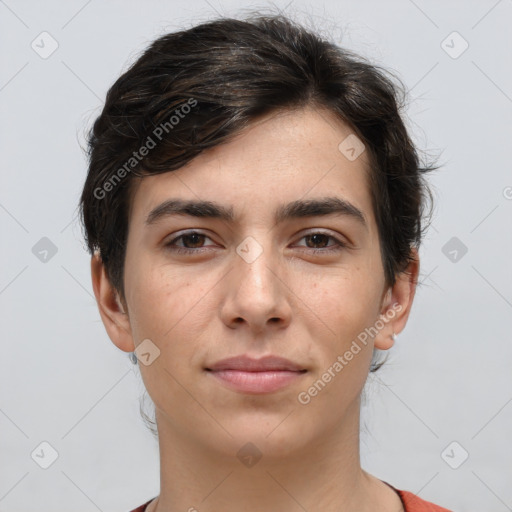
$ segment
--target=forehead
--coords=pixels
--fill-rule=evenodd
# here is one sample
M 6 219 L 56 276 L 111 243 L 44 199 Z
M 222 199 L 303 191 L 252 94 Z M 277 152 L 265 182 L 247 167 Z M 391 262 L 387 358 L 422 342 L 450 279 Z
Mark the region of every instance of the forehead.
M 294 111 L 275 112 L 258 118 L 243 131 L 228 142 L 205 151 L 178 170 L 157 175 L 147 176 L 138 180 L 132 194 L 130 221 L 139 224 L 145 221 L 152 210 L 171 197 L 175 198 L 212 201 L 234 207 L 234 214 L 237 219 L 242 215 L 262 218 L 274 213 L 274 207 L 300 199 L 305 200 L 315 197 L 340 197 L 361 210 L 370 225 L 373 219 L 369 187 L 369 160 L 366 150 L 351 128 L 329 111 L 311 108 Z

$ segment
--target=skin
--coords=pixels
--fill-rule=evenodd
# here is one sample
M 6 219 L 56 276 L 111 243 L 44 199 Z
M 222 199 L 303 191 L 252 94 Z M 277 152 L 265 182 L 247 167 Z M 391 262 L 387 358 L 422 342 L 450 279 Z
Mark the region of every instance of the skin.
M 142 341 L 149 338 L 161 353 L 149 366 L 139 363 L 141 375 L 156 408 L 161 468 L 160 496 L 149 504 L 147 512 L 212 511 L 359 512 L 399 512 L 403 509 L 398 495 L 380 480 L 361 469 L 359 453 L 360 395 L 368 375 L 373 349 L 388 350 L 393 346 L 392 334 L 403 331 L 412 306 L 419 269 L 418 254 L 392 288 L 386 286 L 377 229 L 368 186 L 368 162 L 366 150 L 352 162 L 337 147 L 353 131 L 327 111 L 309 108 L 275 113 L 260 118 L 229 143 L 213 148 L 178 170 L 138 180 L 131 206 L 124 278 L 126 297 L 120 297 L 110 284 L 97 254 L 91 260 L 93 286 L 101 317 L 111 341 L 122 351 L 133 352 Z M 245 353 L 257 358 L 272 353 L 301 364 L 308 371 L 282 390 L 260 395 L 242 393 L 226 388 L 203 369 L 217 360 Z M 336 195 L 360 208 L 369 224 L 367 230 L 351 217 L 333 215 L 294 219 L 275 226 L 272 213 L 282 202 Z M 218 219 L 172 216 L 145 227 L 145 218 L 154 207 L 170 198 L 213 200 L 234 209 L 235 221 L 232 225 Z M 298 402 L 297 395 L 311 386 L 347 350 L 360 333 L 380 319 L 386 319 L 384 326 L 306 406 Z M 200 230 L 206 238 L 177 240 L 173 246 L 208 249 L 204 253 L 179 255 L 164 245 L 190 228 Z M 256 260 L 248 264 L 235 250 L 248 235 L 256 239 L 263 251 Z M 263 455 L 253 467 L 244 466 L 236 455 L 240 448 L 251 441 Z M 331 238 L 307 238 L 319 230 L 349 244 L 338 252 L 314 254 L 313 249 L 324 249 L 336 243 Z

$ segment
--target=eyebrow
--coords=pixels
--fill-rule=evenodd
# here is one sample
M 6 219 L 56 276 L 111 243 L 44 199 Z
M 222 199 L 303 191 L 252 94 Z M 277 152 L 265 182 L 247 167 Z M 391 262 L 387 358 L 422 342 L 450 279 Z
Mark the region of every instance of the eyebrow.
M 318 199 L 298 200 L 278 206 L 273 220 L 277 224 L 287 220 L 300 218 L 333 215 L 347 216 L 356 220 L 368 231 L 368 226 L 363 213 L 360 209 L 346 200 L 338 197 L 326 197 Z M 173 199 L 168 199 L 150 211 L 144 224 L 150 225 L 165 217 L 177 215 L 219 219 L 231 223 L 235 221 L 233 207 L 227 207 L 211 201 L 204 201 Z

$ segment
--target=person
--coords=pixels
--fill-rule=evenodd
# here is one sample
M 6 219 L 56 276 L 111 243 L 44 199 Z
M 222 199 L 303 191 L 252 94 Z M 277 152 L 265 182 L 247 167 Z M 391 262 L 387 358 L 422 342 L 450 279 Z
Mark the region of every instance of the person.
M 361 396 L 367 377 L 385 364 L 376 357 L 393 346 L 395 335 L 405 328 L 418 284 L 420 243 L 426 228 L 426 203 L 432 197 L 425 175 L 437 166 L 422 162 L 401 117 L 406 88 L 391 74 L 285 16 L 254 14 L 243 19 L 219 18 L 158 37 L 108 90 L 104 107 L 88 134 L 88 172 L 80 200 L 80 213 L 91 261 L 92 284 L 103 324 L 116 348 L 134 354 L 146 389 L 154 404 L 160 460 L 160 493 L 133 512 L 214 511 L 321 511 L 353 512 L 446 511 L 361 469 L 359 443 Z

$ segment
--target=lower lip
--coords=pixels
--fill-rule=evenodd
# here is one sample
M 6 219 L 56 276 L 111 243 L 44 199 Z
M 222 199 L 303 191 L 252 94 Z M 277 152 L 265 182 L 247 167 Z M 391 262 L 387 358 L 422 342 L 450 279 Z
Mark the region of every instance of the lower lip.
M 281 371 L 265 371 L 251 372 L 236 370 L 220 370 L 208 372 L 210 373 L 229 387 L 237 391 L 249 393 L 267 393 L 279 390 L 292 383 L 303 375 L 305 372 L 279 370 Z

